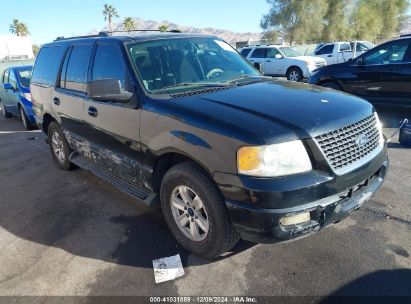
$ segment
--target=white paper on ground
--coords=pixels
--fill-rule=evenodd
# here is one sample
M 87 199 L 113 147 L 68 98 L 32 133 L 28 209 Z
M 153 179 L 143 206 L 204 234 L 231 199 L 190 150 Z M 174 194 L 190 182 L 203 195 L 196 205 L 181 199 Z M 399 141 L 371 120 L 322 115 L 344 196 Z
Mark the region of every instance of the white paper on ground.
M 155 283 L 160 283 L 168 281 L 173 280 L 184 275 L 184 271 L 181 260 L 180 256 L 179 254 L 174 256 L 153 260 L 153 264 L 155 279 Z

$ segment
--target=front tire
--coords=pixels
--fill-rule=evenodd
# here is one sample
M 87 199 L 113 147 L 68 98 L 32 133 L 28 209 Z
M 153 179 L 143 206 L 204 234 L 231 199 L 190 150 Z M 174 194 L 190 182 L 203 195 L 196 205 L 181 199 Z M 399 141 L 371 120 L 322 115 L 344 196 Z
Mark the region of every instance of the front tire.
M 69 160 L 69 156 L 72 151 L 69 146 L 68 142 L 61 128 L 57 123 L 53 121 L 50 124 L 48 128 L 48 140 L 50 149 L 53 159 L 57 166 L 63 170 L 68 171 L 74 168 L 74 166 Z
M 162 208 L 166 223 L 179 244 L 191 252 L 201 257 L 209 259 L 215 258 L 228 251 L 238 243 L 240 237 L 232 225 L 225 207 L 224 200 L 217 187 L 208 175 L 203 169 L 196 164 L 191 162 L 186 162 L 177 165 L 170 169 L 164 177 L 161 185 L 160 194 Z
M 297 82 L 301 82 L 303 79 L 303 74 L 301 69 L 297 67 L 293 67 L 288 70 L 286 75 L 288 80 L 290 81 Z
M 20 106 L 19 109 L 20 113 L 20 117 L 24 127 L 27 130 L 32 130 L 33 128 L 33 127 L 26 114 L 22 106 Z

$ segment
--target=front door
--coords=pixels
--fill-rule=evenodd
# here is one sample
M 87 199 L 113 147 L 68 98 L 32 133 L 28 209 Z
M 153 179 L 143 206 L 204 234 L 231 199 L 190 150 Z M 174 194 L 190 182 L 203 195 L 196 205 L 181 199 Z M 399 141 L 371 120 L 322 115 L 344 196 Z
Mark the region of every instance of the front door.
M 282 55 L 277 48 L 268 48 L 265 63 L 265 74 L 269 75 L 278 76 L 284 76 L 286 75 L 286 71 L 284 67 L 284 63 L 285 59 Z M 276 58 L 276 55 L 280 55 L 281 57 Z
M 406 40 L 397 40 L 383 45 L 374 49 L 368 53 L 360 57 L 359 65 L 355 67 L 357 78 L 356 84 L 353 84 L 355 89 L 353 93 L 363 96 L 373 101 L 373 100 L 377 101 L 381 99 L 391 98 L 395 98 L 399 97 L 400 82 L 403 63 L 410 42 Z
M 140 177 L 141 175 L 141 162 L 139 128 L 141 111 L 137 107 L 136 97 L 134 95 L 128 103 L 118 103 L 114 101 L 106 101 L 104 102 L 87 99 L 84 106 L 84 112 L 86 127 L 86 138 L 92 146 L 92 148 L 96 153 L 94 160 L 107 169 L 115 172 L 141 185 Z M 124 91 L 135 92 L 129 76 L 130 74 L 121 51 L 121 46 L 116 44 L 101 43 L 97 44 L 90 74 L 90 81 L 104 79 L 119 79 Z
M 15 74 L 13 70 L 9 69 L 5 71 L 4 76 L 4 83 L 8 83 L 12 85 L 12 89 L 6 89 L 8 90 L 3 89 L 2 99 L 2 103 L 5 108 L 7 111 L 16 115 L 20 115 L 19 113 L 18 104 L 20 99 L 19 98 L 19 92 Z

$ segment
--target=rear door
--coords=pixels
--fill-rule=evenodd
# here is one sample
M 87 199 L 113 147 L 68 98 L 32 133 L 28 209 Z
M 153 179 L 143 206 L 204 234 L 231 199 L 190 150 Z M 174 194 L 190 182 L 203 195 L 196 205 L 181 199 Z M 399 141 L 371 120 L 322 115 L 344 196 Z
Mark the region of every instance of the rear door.
M 54 113 L 60 118 L 62 126 L 71 145 L 76 147 L 77 150 L 84 146 L 82 142 L 84 135 L 84 102 L 86 98 L 86 89 L 88 65 L 90 60 L 93 48 L 93 43 L 81 43 L 73 45 L 67 50 L 60 75 L 60 80 L 52 96 L 52 105 Z
M 140 183 L 141 162 L 139 128 L 141 111 L 137 106 L 137 100 L 134 95 L 128 103 L 120 103 L 113 101 L 108 101 L 102 102 L 89 99 L 85 100 L 84 112 L 86 127 L 86 138 L 91 145 L 96 154 L 92 157 L 98 162 L 105 167 L 115 171 L 122 176 L 130 179 L 135 182 Z M 122 46 L 114 42 L 112 43 L 99 43 L 97 44 L 89 76 L 90 81 L 104 79 L 119 79 L 123 90 L 131 92 L 135 91 L 130 79 L 131 72 L 128 67 L 126 59 L 122 51 Z
M 258 66 L 259 65 L 263 74 L 266 74 L 265 69 L 265 62 L 267 54 L 267 48 L 257 48 L 251 53 L 250 57 L 250 61 L 254 66 Z

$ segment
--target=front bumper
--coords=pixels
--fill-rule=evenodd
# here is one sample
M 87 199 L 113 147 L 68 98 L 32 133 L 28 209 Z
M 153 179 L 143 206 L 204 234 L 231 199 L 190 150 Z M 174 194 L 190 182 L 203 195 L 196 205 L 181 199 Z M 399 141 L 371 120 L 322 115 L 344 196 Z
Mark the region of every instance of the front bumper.
M 356 181 L 353 185 L 324 198 L 300 204 L 293 204 L 289 207 L 275 209 L 259 208 L 243 202 L 226 199 L 226 205 L 230 215 L 232 223 L 243 239 L 254 242 L 261 243 L 268 243 L 277 242 L 300 238 L 314 233 L 331 224 L 339 221 L 349 216 L 351 212 L 358 209 L 367 201 L 373 197 L 384 181 L 389 165 L 389 161 L 385 154 L 382 154 L 378 165 L 378 160 L 359 169 L 351 175 L 346 176 L 346 180 L 355 181 L 356 176 L 361 179 Z M 309 211 L 310 215 L 310 220 L 302 224 L 286 226 L 281 225 L 280 220 L 283 217 L 297 214 Z M 332 184 L 334 181 L 328 181 L 323 184 Z

